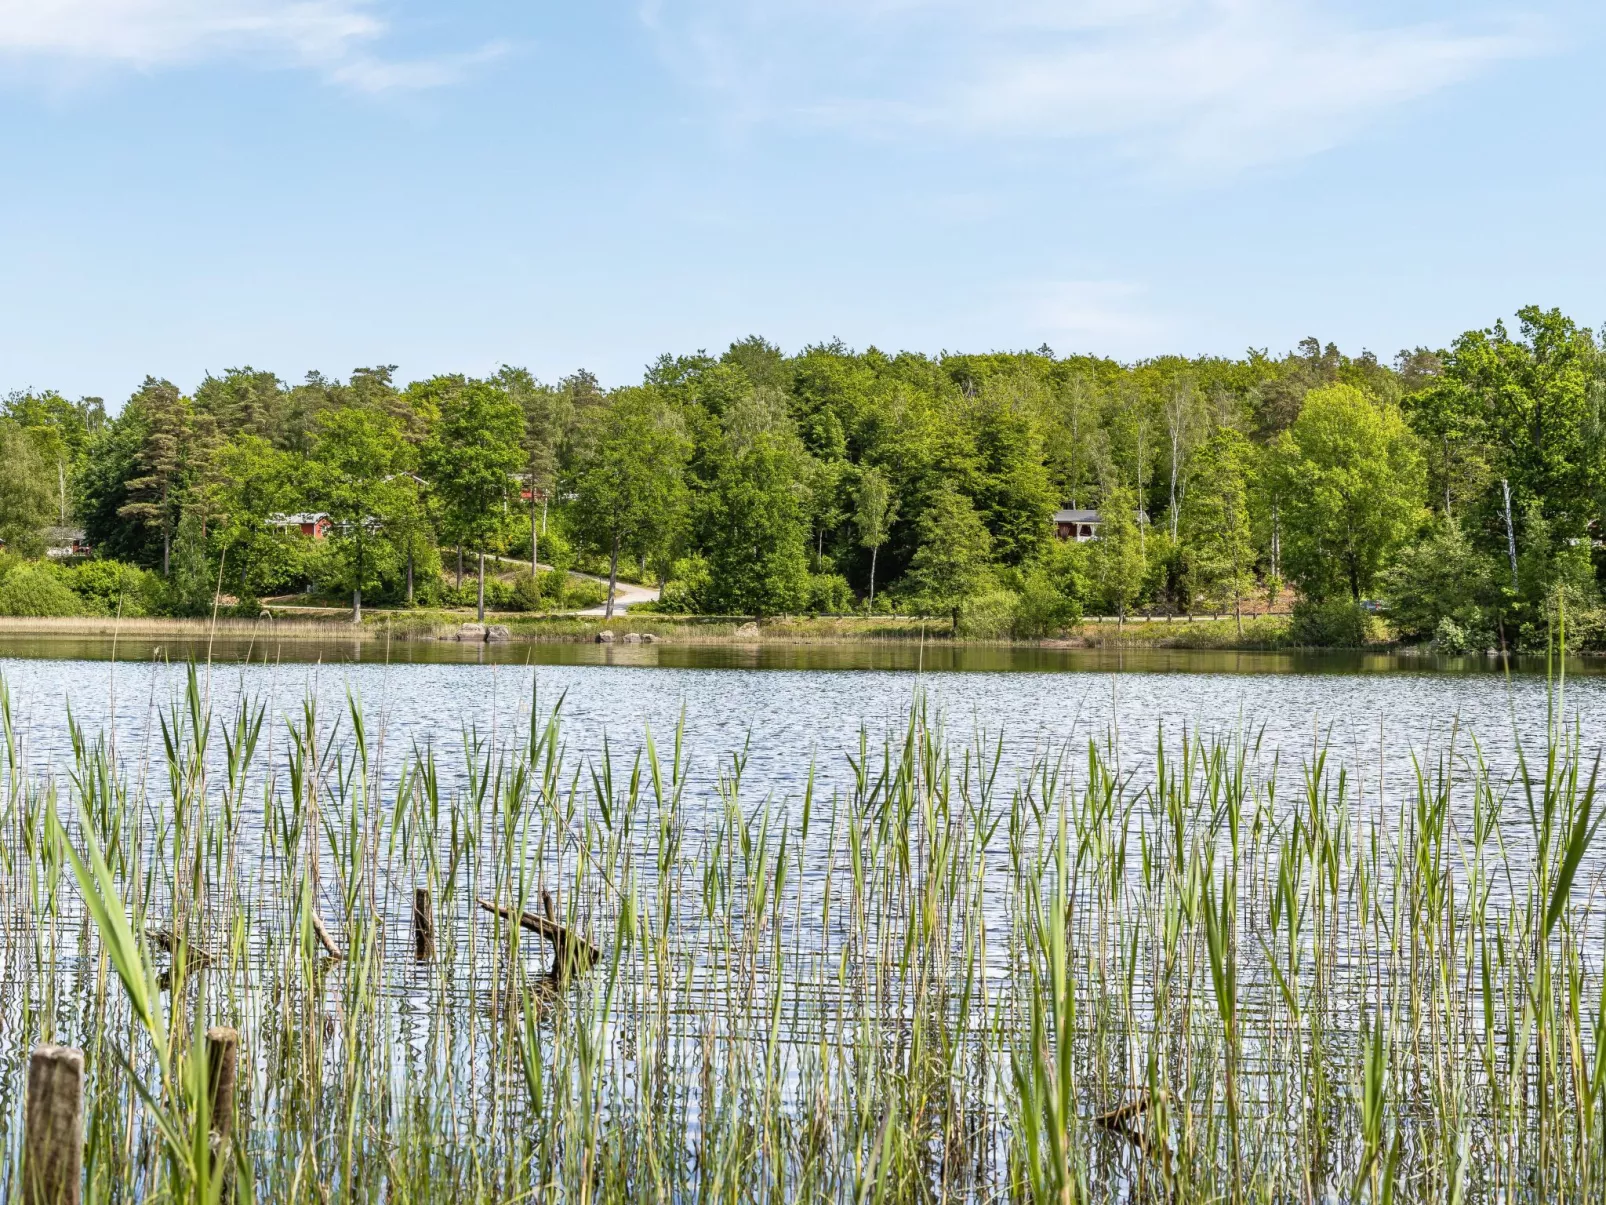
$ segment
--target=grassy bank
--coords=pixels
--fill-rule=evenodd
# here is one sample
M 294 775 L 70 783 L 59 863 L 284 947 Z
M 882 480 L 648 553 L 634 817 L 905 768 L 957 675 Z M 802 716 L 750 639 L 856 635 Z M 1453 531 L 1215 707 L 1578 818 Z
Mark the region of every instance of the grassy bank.
M 937 642 L 982 645 L 1113 648 L 1276 649 L 1290 646 L 1286 616 L 1246 618 L 1241 635 L 1233 620 L 1090 622 L 1058 637 L 1027 641 L 1000 636 L 952 635 L 948 621 L 886 616 L 740 618 L 697 617 L 625 612 L 605 622 L 600 617 L 487 612 L 487 623 L 505 625 L 512 640 L 534 642 L 590 642 L 602 633 L 649 635 L 664 642 L 692 644 Z M 452 639 L 475 617 L 472 611 L 419 610 L 394 612 L 368 611 L 360 625 L 350 623 L 346 612 L 332 608 L 280 608 L 271 619 L 189 619 L 89 617 L 0 618 L 0 634 L 91 637 L 138 636 L 203 638 L 209 635 L 244 637 L 272 635 L 276 639 Z
M 245 1201 L 842 1201 L 1599 1200 L 1606 1187 L 1606 1059 L 1592 754 L 1539 725 L 1527 802 L 1478 762 L 1444 758 L 1412 783 L 1370 784 L 1325 758 L 1278 772 L 1274 751 L 1153 734 L 1162 754 L 1152 775 L 1131 776 L 1103 743 L 999 772 L 991 741 L 953 742 L 926 711 L 794 770 L 787 798 L 744 790 L 745 752 L 713 779 L 692 777 L 693 752 L 678 732 L 575 764 L 559 716 L 534 707 L 516 732 L 454 734 L 391 759 L 361 710 L 213 716 L 194 676 L 154 747 L 117 745 L 92 732 L 75 744 L 70 777 L 28 763 L 7 716 L 0 873 L 6 921 L 0 952 L 0 1146 L 16 1152 L 26 1053 L 47 1040 L 85 1052 L 87 1200 L 208 1200 L 227 1179 Z M 493 919 L 477 901 L 540 913 L 548 891 L 557 925 L 600 949 L 595 967 L 552 970 L 541 939 Z M 215 1140 L 204 1032 L 218 1023 L 239 1031 L 240 1071 L 226 1138 Z M 410 929 L 418 887 L 428 891 L 435 940 L 421 957 Z M 16 1197 L 15 1160 L 0 1187 Z

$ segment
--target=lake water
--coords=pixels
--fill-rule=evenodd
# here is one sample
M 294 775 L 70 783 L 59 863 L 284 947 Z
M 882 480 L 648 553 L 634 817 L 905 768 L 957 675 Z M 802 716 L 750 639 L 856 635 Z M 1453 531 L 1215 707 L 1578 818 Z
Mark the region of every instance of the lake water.
M 1107 748 L 1127 810 L 1101 835 L 1066 912 L 1079 1014 L 1094 1021 L 1074 1039 L 1089 1116 L 1139 1089 L 1146 1043 L 1168 1043 L 1179 1021 L 1209 1035 L 1208 963 L 1166 955 L 1166 919 L 1181 917 L 1180 874 L 1145 874 L 1168 831 L 1148 792 L 1160 740 L 1173 750 L 1185 732 L 1241 742 L 1270 826 L 1246 825 L 1238 892 L 1245 1096 L 1290 1185 L 1323 1176 L 1335 1201 L 1345 1177 L 1299 1152 L 1310 1035 L 1283 1010 L 1269 970 L 1279 922 L 1265 923 L 1271 886 L 1301 828 L 1302 769 L 1325 748 L 1331 785 L 1345 766 L 1344 793 L 1316 807 L 1335 872 L 1303 879 L 1332 910 L 1299 939 L 1302 974 L 1326 965 L 1323 989 L 1310 995 L 1339 1074 L 1358 1064 L 1362 1016 L 1384 986 L 1438 985 L 1449 1028 L 1401 1045 L 1399 1086 L 1458 1059 L 1473 1077 L 1452 1110 L 1485 1123 L 1481 1065 L 1470 1057 L 1483 998 L 1460 984 L 1459 944 L 1447 941 L 1435 974 L 1405 972 L 1370 920 L 1426 907 L 1408 834 L 1416 764 L 1481 755 L 1507 808 L 1494 861 L 1504 876 L 1481 880 L 1490 926 L 1453 902 L 1419 913 L 1429 934 L 1458 923 L 1484 948 L 1517 949 L 1501 919 L 1522 902 L 1532 834 L 1516 783 L 1520 747 L 1539 768 L 1553 707 L 1590 752 L 1606 741 L 1606 677 L 1595 662 L 1570 663 L 1563 696 L 1542 663 L 1336 655 L 919 647 L 900 645 L 622 646 L 118 641 L 0 640 L 0 670 L 30 773 L 67 783 L 70 715 L 90 736 L 111 731 L 125 775 L 146 780 L 153 805 L 128 814 L 125 844 L 166 832 L 162 716 L 181 712 L 191 663 L 219 722 L 249 700 L 268 720 L 255 765 L 283 803 L 293 727 L 315 699 L 323 754 L 350 734 L 349 706 L 361 706 L 380 783 L 373 865 L 347 900 L 334 846 L 354 804 L 333 809 L 318 908 L 348 935 L 368 916 L 384 935 L 379 994 L 354 1014 L 378 1088 L 408 1099 L 397 1115 L 455 1119 L 439 1133 L 529 1132 L 495 1068 L 504 986 L 479 896 L 507 898 L 524 869 L 572 903 L 580 928 L 607 946 L 620 931 L 619 882 L 634 881 L 649 912 L 665 918 L 663 975 L 637 949 L 602 1029 L 614 1120 L 631 1115 L 645 1048 L 661 1050 L 677 1105 L 663 1131 L 673 1152 L 719 1118 L 693 1092 L 714 1050 L 729 1051 L 728 1080 L 774 1056 L 779 1108 L 798 1119 L 813 1109 L 817 1052 L 868 1025 L 860 1056 L 901 1047 L 915 1011 L 910 966 L 954 988 L 975 964 L 991 994 L 986 1026 L 954 1020 L 953 992 L 936 1007 L 977 1061 L 955 1063 L 956 1094 L 980 1064 L 1006 1068 L 1035 970 L 1025 922 L 1056 816 L 1013 805 L 1012 787 L 1054 765 L 1073 790 L 1086 778 L 1088 742 Z M 249 971 L 225 979 L 230 1019 L 247 1035 L 261 1200 L 295 1177 L 302 1140 L 278 1109 L 271 1052 L 291 1041 L 285 1001 L 303 1000 L 338 1037 L 357 962 L 328 973 L 329 995 L 299 996 L 297 886 L 256 790 L 247 791 L 229 879 L 213 900 L 250 915 Z M 805 790 L 849 801 L 863 739 L 873 783 L 884 739 L 897 748 L 915 706 L 941 720 L 954 762 L 953 824 L 911 812 L 892 824 L 889 800 L 816 806 L 812 839 L 797 820 Z M 500 788 L 483 791 L 496 750 L 519 746 L 531 719 L 561 708 L 564 770 L 555 777 L 580 807 L 546 805 L 510 843 L 498 846 Z M 85 1044 L 95 961 L 69 891 L 60 946 L 36 956 L 54 968 L 60 1035 Z M 680 726 L 688 759 L 685 804 L 666 811 L 644 786 L 634 828 L 598 802 L 625 794 L 630 764 L 649 730 L 666 762 Z M 42 976 L 0 974 L 0 1118 L 15 1117 L 25 1036 L 6 1021 L 40 1008 Z M 434 746 L 449 807 L 422 844 L 392 843 L 391 814 L 425 815 L 416 788 L 395 789 L 414 750 Z M 440 960 L 422 967 L 408 953 L 412 887 L 432 880 L 438 889 Z M 920 900 L 947 868 L 933 932 L 976 934 L 981 950 L 929 937 L 926 956 L 899 969 Z M 967 847 L 976 759 L 997 755 L 1001 824 Z M 1180 872 L 1204 833 L 1207 871 L 1227 841 L 1202 791 L 1168 855 Z M 1587 956 L 1583 1015 L 1593 1016 L 1604 918 L 1592 902 L 1577 909 L 1567 934 Z M 765 803 L 789 814 L 790 875 L 745 870 L 772 824 Z M 1593 902 L 1606 879 L 1598 844 L 1584 858 L 1574 896 Z M 993 1170 L 1014 1136 L 994 1118 L 975 1141 Z M 148 915 L 165 917 L 185 877 L 159 871 Z M 1435 1149 L 1441 1108 L 1415 1114 L 1413 1150 Z M 1501 954 L 1497 996 L 1508 1003 L 1526 972 Z M 1466 842 L 1470 791 L 1452 802 L 1451 840 Z M 874 848 L 868 895 L 851 888 L 860 848 Z M 975 1104 L 1007 1114 L 1007 1086 L 977 1088 Z M 928 859 L 936 838 L 958 834 L 967 857 Z M 1496 1187 L 1531 1161 L 1522 1149 L 1497 1166 Z M 1511 1047 L 1522 1014 L 1513 1010 L 1490 1042 Z M 1106 1199 L 1130 1199 L 1116 1154 Z M 1443 875 L 1464 882 L 1462 850 L 1444 854 Z M 364 1176 L 383 1178 L 390 1153 L 374 1148 Z M 480 803 L 469 807 L 469 761 L 482 768 Z M 733 829 L 730 775 L 742 763 L 738 822 Z M 470 1139 L 450 1138 L 453 1166 L 465 1166 Z M 338 767 L 327 780 L 349 801 L 351 780 Z M 613 790 L 591 779 L 608 751 Z M 458 821 L 472 812 L 477 834 L 459 843 Z M 919 779 L 900 800 L 918 797 L 941 772 Z M 826 1111 L 846 1117 L 850 1092 Z
M 1541 658 L 1504 666 L 1493 659 L 1404 657 L 1372 654 L 1033 649 L 904 645 L 606 646 L 576 644 L 464 645 L 447 642 L 182 642 L 138 640 L 108 640 L 0 639 L 0 669 L 33 767 L 61 763 L 69 751 L 67 713 L 92 733 L 115 727 L 120 749 L 160 748 L 159 714 L 181 699 L 191 658 L 197 660 L 217 717 L 228 717 L 245 697 L 262 705 L 278 730 L 313 696 L 327 722 L 359 699 L 372 733 L 395 755 L 424 744 L 454 750 L 468 731 L 490 739 L 526 728 L 532 702 L 543 712 L 560 704 L 570 754 L 635 751 L 650 727 L 662 747 L 683 722 L 694 783 L 710 784 L 734 753 L 749 749 L 744 794 L 781 800 L 800 794 L 812 760 L 824 786 L 842 782 L 863 728 L 873 740 L 896 731 L 918 697 L 941 718 L 954 745 L 1001 741 L 1006 771 L 1063 752 L 1073 768 L 1091 739 L 1118 749 L 1123 769 L 1143 774 L 1162 732 L 1173 741 L 1185 731 L 1252 742 L 1264 767 L 1276 756 L 1291 774 L 1321 745 L 1370 793 L 1407 783 L 1417 759 L 1480 751 L 1499 778 L 1516 773 L 1519 740 L 1532 758 L 1543 746 L 1548 706 L 1557 693 Z M 1591 752 L 1605 739 L 1606 662 L 1572 659 L 1565 682 L 1565 714 Z

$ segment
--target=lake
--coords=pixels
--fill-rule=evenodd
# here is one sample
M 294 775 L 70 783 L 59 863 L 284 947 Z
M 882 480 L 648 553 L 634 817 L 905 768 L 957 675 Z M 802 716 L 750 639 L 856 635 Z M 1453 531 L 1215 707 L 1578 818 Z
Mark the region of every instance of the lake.
M 26 1050 L 43 1036 L 91 1049 L 115 1033 L 131 1053 L 95 1062 L 94 1174 L 108 1197 L 184 1183 L 183 1158 L 167 1159 L 143 1100 L 165 1100 L 157 1045 L 117 987 L 76 885 L 45 840 L 48 797 L 93 796 L 81 816 L 126 863 L 117 878 L 142 927 L 181 930 L 210 953 L 172 989 L 170 1022 L 238 1026 L 242 1051 L 241 1166 L 261 1200 L 305 1199 L 309 1151 L 335 1198 L 368 1192 L 414 1199 L 1047 1199 L 1068 1176 L 1096 1200 L 1150 1199 L 1185 1182 L 1202 1198 L 1349 1200 L 1397 1175 L 1402 1199 L 1440 1199 L 1593 1198 L 1606 1179 L 1606 1138 L 1579 1123 L 1577 1068 L 1595 1065 L 1606 871 L 1595 840 L 1558 890 L 1559 846 L 1594 805 L 1581 785 L 1606 732 L 1597 662 L 1569 663 L 1564 695 L 1537 664 L 1382 656 L 851 645 L 644 646 L 213 642 L 91 641 L 28 638 L 0 643 L 0 666 L 25 767 L 4 801 L 0 887 L 0 1146 L 16 1141 Z M 588 974 L 552 976 L 538 938 L 514 945 L 480 899 L 537 907 L 543 888 L 556 892 L 555 916 L 598 944 L 603 962 Z M 1558 710 L 1584 750 L 1579 780 L 1550 775 L 1552 805 L 1529 812 L 1518 751 L 1543 797 L 1547 724 Z M 225 732 L 245 701 L 266 717 L 252 770 L 231 778 Z M 418 961 L 411 928 L 416 888 L 432 892 L 437 947 Z M 1073 1136 L 1059 1171 L 1027 1168 L 1022 1151 L 1049 1152 L 1042 1117 Z M 111 735 L 127 793 L 107 789 L 92 742 Z M 202 749 L 185 711 L 193 657 L 197 694 L 214 716 Z M 329 922 L 336 959 L 315 940 L 311 915 Z M 75 760 L 68 714 L 92 744 Z M 73 806 L 65 837 L 86 844 Z M 637 756 L 650 732 L 659 766 Z M 1557 1070 L 1544 1051 L 1578 1051 Z
M 1047 753 L 1079 752 L 1089 739 L 1116 745 L 1128 770 L 1147 768 L 1159 733 L 1239 734 L 1296 765 L 1323 744 L 1365 781 L 1410 774 L 1412 758 L 1448 753 L 1454 732 L 1464 755 L 1475 737 L 1494 771 L 1515 771 L 1517 738 L 1542 744 L 1552 687 L 1543 657 L 1515 660 L 1509 668 L 1493 658 L 1445 658 L 1350 652 L 1267 653 L 1176 650 L 1096 650 L 900 644 L 641 645 L 287 641 L 269 645 L 248 641 L 88 640 L 0 637 L 0 672 L 10 687 L 19 727 L 35 754 L 57 762 L 67 751 L 66 708 L 91 732 L 105 728 L 115 708 L 119 742 L 150 747 L 155 716 L 182 693 L 191 658 L 202 664 L 217 716 L 228 715 L 243 696 L 265 705 L 268 717 L 298 715 L 305 696 L 315 696 L 326 719 L 358 697 L 392 750 L 431 743 L 452 748 L 469 728 L 488 735 L 527 724 L 532 695 L 543 710 L 562 701 L 565 737 L 578 753 L 636 748 L 649 726 L 662 743 L 683 721 L 695 779 L 707 783 L 732 753 L 750 747 L 750 784 L 783 798 L 800 790 L 812 758 L 827 784 L 840 778 L 863 725 L 874 739 L 899 726 L 918 693 L 956 739 L 1002 738 L 1007 766 L 1022 766 Z M 1606 737 L 1606 659 L 1569 658 L 1565 688 L 1566 712 L 1592 750 Z

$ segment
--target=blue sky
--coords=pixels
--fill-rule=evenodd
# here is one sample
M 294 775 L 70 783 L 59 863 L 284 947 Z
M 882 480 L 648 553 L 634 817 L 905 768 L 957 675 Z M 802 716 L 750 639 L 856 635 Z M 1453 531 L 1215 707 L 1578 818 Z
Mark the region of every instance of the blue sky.
M 150 372 L 192 388 L 204 373 L 247 363 L 285 376 L 395 362 L 404 378 L 522 363 L 547 380 L 584 365 L 612 384 L 635 380 L 650 359 L 760 333 L 790 350 L 822 339 L 928 351 L 1037 347 L 1120 356 L 1286 349 L 1307 334 L 1388 356 L 1404 345 L 1439 344 L 1531 302 L 1560 306 L 1590 326 L 1605 320 L 1601 58 L 1606 21 L 1585 3 L 1450 3 L 1445 0 L 585 0 L 0 0 L 0 389 L 53 388 L 119 403 Z

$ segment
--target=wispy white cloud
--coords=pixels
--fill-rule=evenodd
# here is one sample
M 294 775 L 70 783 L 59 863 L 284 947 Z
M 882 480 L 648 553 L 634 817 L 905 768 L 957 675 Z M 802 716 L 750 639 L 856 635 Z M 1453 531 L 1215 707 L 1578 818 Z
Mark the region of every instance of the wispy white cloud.
M 471 54 L 396 61 L 382 56 L 377 49 L 390 27 L 368 0 L 0 0 L 0 64 L 58 64 L 76 71 L 111 65 L 147 70 L 229 56 L 251 55 L 269 64 L 313 69 L 338 84 L 368 92 L 436 87 L 456 81 L 465 68 L 502 52 L 498 44 Z
M 1536 52 L 1544 43 L 1539 23 L 1511 16 L 1494 25 L 1400 20 L 1368 25 L 1334 0 L 807 0 L 650 0 L 639 10 L 672 64 L 721 96 L 728 114 L 741 121 L 787 120 L 882 134 L 915 129 L 976 138 L 1096 139 L 1163 170 L 1219 172 L 1328 149 L 1400 105 L 1466 81 L 1500 61 Z

